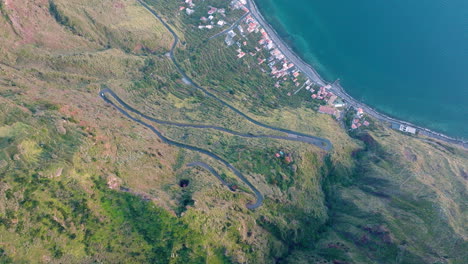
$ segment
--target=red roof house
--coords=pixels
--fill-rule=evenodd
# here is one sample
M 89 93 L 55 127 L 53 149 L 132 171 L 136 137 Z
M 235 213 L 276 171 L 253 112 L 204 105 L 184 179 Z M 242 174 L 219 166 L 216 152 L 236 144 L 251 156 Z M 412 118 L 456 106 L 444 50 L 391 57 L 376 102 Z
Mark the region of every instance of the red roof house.
M 321 113 L 333 115 L 335 114 L 335 108 L 327 106 L 320 106 L 318 111 Z

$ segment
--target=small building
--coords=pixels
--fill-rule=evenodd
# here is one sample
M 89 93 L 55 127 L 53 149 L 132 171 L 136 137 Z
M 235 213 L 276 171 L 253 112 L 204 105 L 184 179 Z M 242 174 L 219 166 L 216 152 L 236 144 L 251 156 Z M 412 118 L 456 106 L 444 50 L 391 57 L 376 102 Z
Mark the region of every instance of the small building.
M 328 102 L 329 105 L 334 105 L 334 103 L 337 99 L 338 98 L 337 96 L 332 94 L 329 99 Z
M 403 125 L 401 125 L 399 130 L 403 132 L 411 133 L 412 134 L 416 134 L 416 129 L 412 127 Z
M 391 123 L 391 128 L 397 130 L 401 129 L 400 128 L 400 124 L 396 123 Z
M 358 108 L 357 110 L 357 114 L 360 116 L 361 116 L 365 113 L 364 112 L 362 108 Z
M 408 133 L 415 134 L 416 134 L 416 128 L 409 126 L 408 126 L 401 124 L 396 123 L 392 123 L 391 126 L 391 128 L 397 130 Z
M 345 107 L 346 105 L 343 101 L 343 100 L 339 98 L 335 100 L 334 104 L 333 104 L 335 108 Z
M 243 34 L 244 32 L 244 30 L 242 26 L 241 25 L 237 25 L 239 26 L 237 27 L 240 33 Z
M 217 10 L 218 9 L 214 7 L 210 7 L 210 9 L 207 13 L 210 15 L 214 14 Z
M 195 5 L 194 5 L 192 0 L 186 0 L 185 3 L 189 5 L 189 7 L 193 8 Z
M 194 13 L 195 11 L 195 10 L 188 8 L 186 10 L 187 15 L 190 15 Z
M 266 47 L 267 47 L 268 50 L 270 50 L 274 48 L 275 46 L 273 42 L 269 42 Z
M 328 106 L 320 106 L 318 112 L 331 115 L 334 115 L 336 110 L 335 109 L 335 108 Z

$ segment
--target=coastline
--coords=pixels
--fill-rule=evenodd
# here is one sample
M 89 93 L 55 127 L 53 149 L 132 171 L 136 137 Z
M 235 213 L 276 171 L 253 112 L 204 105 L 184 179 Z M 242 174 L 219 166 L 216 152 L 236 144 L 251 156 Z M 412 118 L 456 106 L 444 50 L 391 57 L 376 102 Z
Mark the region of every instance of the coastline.
M 289 47 L 272 26 L 268 23 L 259 10 L 254 0 L 246 0 L 248 9 L 250 10 L 250 13 L 265 30 L 271 39 L 276 45 L 279 50 L 292 62 L 296 65 L 296 67 L 310 79 L 320 85 L 323 86 L 330 84 L 331 86 L 330 90 L 335 94 L 347 102 L 351 107 L 363 109 L 365 113 L 381 121 L 389 123 L 397 123 L 409 126 L 415 127 L 421 135 L 444 141 L 449 143 L 456 144 L 468 149 L 468 141 L 461 139 L 457 139 L 435 131 L 413 124 L 409 122 L 390 117 L 359 101 L 350 96 L 339 83 L 339 81 L 337 81 L 330 83 L 323 79 L 313 67 L 305 61 Z

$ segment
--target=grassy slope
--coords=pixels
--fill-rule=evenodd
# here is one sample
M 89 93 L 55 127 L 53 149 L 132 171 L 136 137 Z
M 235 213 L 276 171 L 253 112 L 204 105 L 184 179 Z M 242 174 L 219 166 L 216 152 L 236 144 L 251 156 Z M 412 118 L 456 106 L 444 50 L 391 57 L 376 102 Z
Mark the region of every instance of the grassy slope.
M 266 130 L 253 127 L 233 113 L 184 84 L 165 55 L 173 38 L 155 19 L 134 1 L 55 1 L 51 3 L 25 0 L 20 3 L 2 2 L 0 65 L 1 118 L 0 137 L 1 204 L 0 211 L 2 233 L 1 262 L 114 262 L 122 260 L 142 263 L 159 259 L 164 263 L 197 262 L 219 263 L 234 262 L 270 263 L 275 260 L 295 262 L 314 258 L 318 261 L 345 260 L 352 262 L 438 261 L 453 262 L 463 257 L 463 243 L 466 239 L 466 205 L 462 199 L 466 191 L 466 173 L 466 153 L 454 148 L 419 141 L 379 128 L 370 134 L 379 142 L 358 153 L 357 149 L 365 147 L 363 141 L 349 137 L 336 122 L 311 110 L 317 105 L 303 103 L 302 96 L 286 97 L 284 90 L 271 90 L 271 79 L 254 68 L 255 62 L 233 60 L 234 51 L 224 48 L 221 40 L 202 42 L 209 33 L 198 34 L 181 13 L 176 12 L 179 4 L 174 1 L 150 1 L 175 27 L 184 43 L 176 55 L 195 79 L 252 116 L 267 122 L 330 138 L 336 147 L 329 158 L 316 148 L 282 141 L 241 139 L 213 131 L 191 129 L 183 130 L 164 126 L 158 127 L 173 139 L 213 150 L 240 168 L 266 196 L 265 205 L 255 212 L 248 211 L 243 205 L 253 197 L 247 192 L 231 193 L 206 171 L 185 167 L 186 162 L 202 160 L 211 164 L 230 182 L 238 180 L 220 164 L 198 154 L 164 145 L 147 130 L 128 121 L 96 96 L 102 86 L 109 86 L 135 107 L 162 119 L 222 125 L 240 131 L 253 132 Z M 294 164 L 290 165 L 272 157 L 279 148 L 293 152 Z M 107 189 L 106 182 L 112 179 L 131 189 L 134 195 Z M 180 179 L 191 179 L 189 187 L 182 190 L 176 185 Z M 221 5 L 221 1 L 205 1 L 202 5 Z M 331 246 L 338 241 L 350 249 Z M 434 242 L 441 234 L 445 234 L 443 242 Z M 247 65 L 253 68 L 251 72 L 244 72 Z

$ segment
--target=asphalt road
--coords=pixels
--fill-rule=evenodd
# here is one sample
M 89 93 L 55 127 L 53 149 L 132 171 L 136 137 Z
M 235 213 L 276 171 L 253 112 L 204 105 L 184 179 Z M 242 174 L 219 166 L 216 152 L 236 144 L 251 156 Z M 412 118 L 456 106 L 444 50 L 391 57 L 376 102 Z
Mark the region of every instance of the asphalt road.
M 100 97 L 113 106 L 123 114 L 132 120 L 150 129 L 162 139 L 165 143 L 199 152 L 207 155 L 223 163 L 242 181 L 249 186 L 256 196 L 257 200 L 255 204 L 248 204 L 246 208 L 254 209 L 262 205 L 263 197 L 259 191 L 246 179 L 244 175 L 231 164 L 223 159 L 207 150 L 174 141 L 166 137 L 154 127 L 147 123 L 130 115 L 129 112 L 139 116 L 144 119 L 163 125 L 170 125 L 180 127 L 211 129 L 222 131 L 237 136 L 252 138 L 264 138 L 277 139 L 301 142 L 313 145 L 317 145 L 317 141 L 313 138 L 295 135 L 296 134 L 288 134 L 285 136 L 243 133 L 227 129 L 222 127 L 209 125 L 200 125 L 175 122 L 161 120 L 144 114 L 129 105 L 110 89 L 106 88 L 99 92 Z M 224 184 L 229 187 L 231 186 L 225 182 L 213 168 L 206 164 L 201 162 L 196 162 L 188 165 L 188 166 L 193 165 L 200 166 L 210 171 Z M 120 107 L 112 101 L 107 96 L 111 97 L 123 107 Z
M 209 39 L 212 39 L 224 34 L 225 34 L 236 27 L 241 21 L 241 20 L 245 18 L 249 13 L 246 13 L 243 15 L 227 29 L 222 31 L 223 32 L 220 32 L 210 37 Z
M 206 169 L 211 173 L 217 178 L 221 181 L 222 184 L 230 188 L 231 185 L 222 178 L 216 170 L 209 165 L 203 162 L 193 162 L 185 165 L 188 167 L 201 167 Z
M 327 151 L 330 151 L 329 145 L 323 143 L 323 141 L 307 136 L 303 136 L 292 134 L 287 134 L 284 136 L 275 135 L 259 134 L 243 133 L 235 131 L 222 127 L 210 125 L 204 125 L 190 124 L 177 122 L 167 121 L 155 118 L 144 114 L 130 106 L 111 90 L 107 88 L 100 91 L 100 95 L 104 97 L 106 93 L 110 94 L 115 100 L 125 108 L 130 111 L 148 120 L 161 124 L 166 125 L 170 125 L 180 127 L 192 128 L 211 129 L 222 131 L 236 136 L 251 138 L 265 138 L 285 140 L 308 143 L 309 144 L 314 145 Z

